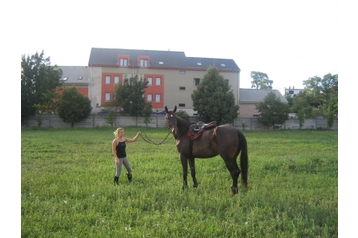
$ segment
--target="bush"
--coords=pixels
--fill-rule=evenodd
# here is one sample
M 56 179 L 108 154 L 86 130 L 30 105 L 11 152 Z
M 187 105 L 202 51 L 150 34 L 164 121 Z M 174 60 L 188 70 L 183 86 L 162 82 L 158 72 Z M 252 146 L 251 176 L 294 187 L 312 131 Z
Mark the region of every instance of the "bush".
M 181 117 L 181 118 L 186 120 L 189 121 L 189 115 L 186 111 L 180 110 L 177 112 L 177 116 Z

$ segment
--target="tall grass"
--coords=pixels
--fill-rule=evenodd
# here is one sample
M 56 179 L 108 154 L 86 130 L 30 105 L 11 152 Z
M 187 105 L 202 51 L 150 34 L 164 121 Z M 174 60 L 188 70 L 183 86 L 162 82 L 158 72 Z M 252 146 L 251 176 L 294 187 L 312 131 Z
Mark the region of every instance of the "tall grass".
M 54 129 L 40 130 L 30 129 L 22 130 L 21 145 L 21 237 L 338 237 L 338 132 L 327 131 L 243 131 L 248 141 L 249 159 L 249 169 L 248 190 L 240 186 L 238 195 L 230 195 L 231 178 L 221 158 L 217 157 L 210 159 L 196 159 L 197 178 L 200 186 L 194 189 L 189 175 L 189 189 L 182 191 L 182 169 L 174 139 L 160 146 L 148 144 L 140 138 L 134 143 L 127 143 L 127 153 L 133 169 L 133 182 L 129 185 L 123 168 L 119 186 L 112 186 L 115 169 L 111 148 L 114 128 L 96 128 L 92 129 Z M 168 133 L 165 129 L 127 127 L 124 136 L 133 137 L 138 130 L 142 130 L 151 140 L 160 142 Z

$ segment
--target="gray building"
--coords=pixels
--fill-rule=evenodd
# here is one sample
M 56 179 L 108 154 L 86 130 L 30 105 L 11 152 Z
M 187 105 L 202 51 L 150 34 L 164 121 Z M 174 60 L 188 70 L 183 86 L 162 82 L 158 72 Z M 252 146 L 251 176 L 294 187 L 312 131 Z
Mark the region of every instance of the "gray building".
M 257 111 L 256 106 L 259 102 L 263 101 L 267 94 L 271 92 L 275 93 L 278 98 L 284 103 L 288 103 L 288 102 L 284 96 L 278 91 L 280 90 L 270 89 L 240 89 L 239 91 L 240 97 L 239 102 L 240 108 L 240 112 L 239 117 L 244 118 L 258 117 L 260 113 Z

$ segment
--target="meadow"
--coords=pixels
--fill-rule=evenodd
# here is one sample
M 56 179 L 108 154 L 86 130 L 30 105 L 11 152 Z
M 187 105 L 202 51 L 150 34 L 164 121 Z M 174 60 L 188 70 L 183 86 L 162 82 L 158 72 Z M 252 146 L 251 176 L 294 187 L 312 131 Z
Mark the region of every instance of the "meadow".
M 21 237 L 189 237 L 338 237 L 338 131 L 284 131 L 243 131 L 248 143 L 249 163 L 248 187 L 246 190 L 240 183 L 238 195 L 231 195 L 230 188 L 232 180 L 220 156 L 209 159 L 196 159 L 196 168 L 199 187 L 193 189 L 190 173 L 188 177 L 189 188 L 182 191 L 182 168 L 172 135 L 168 142 L 159 146 L 150 144 L 139 137 L 137 142 L 127 144 L 127 154 L 133 168 L 133 183 L 128 183 L 124 166 L 119 182 L 119 186 L 112 185 L 115 168 L 111 148 L 114 128 L 97 128 L 39 129 L 34 128 L 21 130 Z M 164 128 L 126 127 L 125 137 L 133 137 L 138 130 L 142 130 L 152 141 L 161 142 L 169 131 Z

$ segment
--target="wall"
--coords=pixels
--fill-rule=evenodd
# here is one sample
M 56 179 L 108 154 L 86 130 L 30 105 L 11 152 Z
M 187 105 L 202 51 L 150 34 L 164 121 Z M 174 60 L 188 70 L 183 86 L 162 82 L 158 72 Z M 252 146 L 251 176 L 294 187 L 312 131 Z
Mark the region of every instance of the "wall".
M 110 75 L 119 74 L 123 75 L 123 78 L 129 78 L 136 75 L 140 78 L 144 78 L 144 75 L 153 74 L 158 75 L 163 75 L 163 79 L 164 91 L 161 99 L 169 108 L 173 108 L 174 105 L 185 104 L 185 107 L 178 107 L 178 109 L 193 109 L 193 103 L 191 97 L 191 95 L 196 86 L 194 86 L 194 78 L 198 78 L 202 79 L 207 72 L 203 70 L 194 70 L 182 69 L 187 73 L 183 74 L 179 74 L 180 69 L 163 69 L 137 68 L 117 67 L 119 68 L 109 67 L 89 67 L 89 77 L 88 96 L 91 102 L 92 110 L 95 113 L 100 112 L 105 102 L 103 101 L 104 96 L 102 91 L 102 83 L 103 75 Z M 238 102 L 239 96 L 239 80 L 240 74 L 237 72 L 220 72 L 221 76 L 228 80 L 234 95 L 236 103 Z M 162 110 L 164 107 L 156 109 L 154 104 L 153 109 Z M 185 87 L 185 90 L 180 90 L 179 87 Z M 102 107 L 97 107 L 98 103 Z
M 247 117 L 253 117 L 253 115 L 259 115 L 260 113 L 256 108 L 257 103 L 251 103 L 253 104 L 247 103 L 240 103 L 239 116 L 240 117 L 246 118 Z
M 151 122 L 147 125 L 144 122 L 144 117 L 139 117 L 121 116 L 117 115 L 115 122 L 114 127 L 139 126 L 145 126 L 158 128 L 165 127 L 165 115 L 161 114 L 157 114 L 152 116 Z M 38 126 L 38 117 L 41 118 L 41 127 L 45 127 L 62 128 L 71 127 L 71 124 L 63 122 L 61 118 L 56 114 L 42 114 L 35 116 L 31 117 L 27 120 L 23 126 L 30 127 Z M 238 118 L 234 120 L 233 126 L 241 130 L 265 130 L 267 129 L 262 123 L 258 121 L 258 118 Z M 98 127 L 111 126 L 107 122 L 107 115 L 92 114 L 85 120 L 79 123 L 75 123 L 74 127 Z M 314 119 L 306 119 L 304 125 L 302 129 L 322 129 L 327 127 L 326 119 L 322 118 L 318 118 Z M 298 119 L 289 119 L 283 124 L 281 129 L 299 129 L 299 123 Z M 331 129 L 332 130 L 338 130 L 338 120 L 335 120 Z M 194 122 L 198 121 L 196 117 L 190 117 L 190 121 Z

